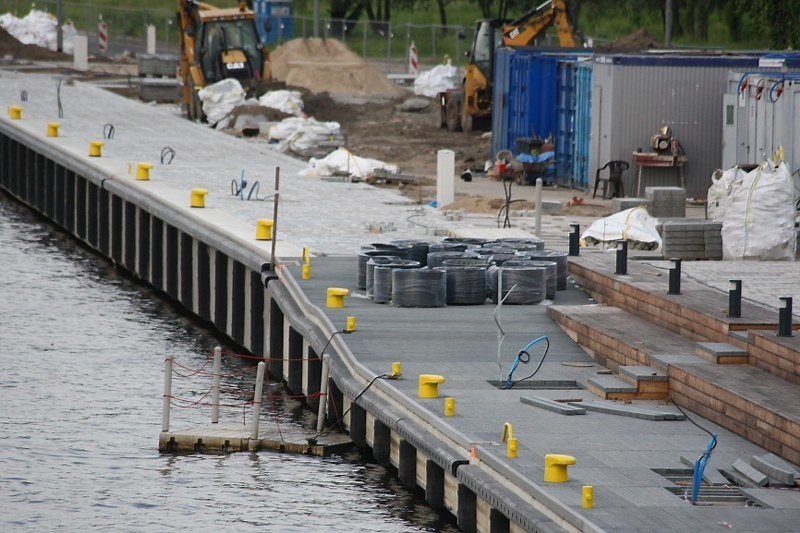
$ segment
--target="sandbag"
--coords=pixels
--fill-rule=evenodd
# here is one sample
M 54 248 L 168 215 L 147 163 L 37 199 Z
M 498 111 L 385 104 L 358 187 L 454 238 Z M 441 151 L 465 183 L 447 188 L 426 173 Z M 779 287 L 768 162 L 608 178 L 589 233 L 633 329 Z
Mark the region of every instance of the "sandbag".
M 630 249 L 649 250 L 658 250 L 663 242 L 656 228 L 656 220 L 650 216 L 645 207 L 634 207 L 595 221 L 581 236 L 581 245 L 586 246 L 602 245 L 604 249 L 616 247 L 617 241 L 627 240 Z
M 718 170 L 711 176 L 712 184 L 708 189 L 707 198 L 707 219 L 721 222 L 724 218 L 726 209 L 730 200 L 730 196 L 734 188 L 740 186 L 746 174 L 741 168 L 735 166 L 719 174 Z

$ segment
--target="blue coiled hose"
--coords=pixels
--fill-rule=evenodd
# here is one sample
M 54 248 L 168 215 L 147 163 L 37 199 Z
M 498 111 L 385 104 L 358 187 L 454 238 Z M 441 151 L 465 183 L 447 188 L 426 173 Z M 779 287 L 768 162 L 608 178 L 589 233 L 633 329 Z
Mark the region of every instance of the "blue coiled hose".
M 527 364 L 530 360 L 530 354 L 528 350 L 535 346 L 538 342 L 545 341 L 546 345 L 540 361 L 539 362 L 535 370 L 529 375 L 517 381 L 517 382 L 529 379 L 537 373 L 541 367 L 549 350 L 549 340 L 547 336 L 540 336 L 530 342 L 523 348 L 519 351 L 513 362 L 505 382 L 502 388 L 505 390 L 511 389 L 516 382 L 512 381 L 513 374 L 518 367 L 520 363 Z

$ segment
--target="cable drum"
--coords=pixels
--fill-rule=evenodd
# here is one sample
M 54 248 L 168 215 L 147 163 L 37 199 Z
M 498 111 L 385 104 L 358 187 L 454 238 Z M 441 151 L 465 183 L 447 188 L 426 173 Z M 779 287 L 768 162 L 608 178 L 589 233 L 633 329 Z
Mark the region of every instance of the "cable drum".
M 373 275 L 375 266 L 380 265 L 389 264 L 401 261 L 403 260 L 396 256 L 378 256 L 374 257 L 370 257 L 367 262 L 366 267 L 366 278 L 365 287 L 367 296 L 372 298 L 373 292 Z
M 436 269 L 446 271 L 446 299 L 447 305 L 481 305 L 485 303 L 487 295 L 486 276 L 486 266 L 481 266 L 477 267 L 473 266 L 443 266 Z
M 436 243 L 431 243 L 429 246 L 429 252 L 465 252 L 468 248 L 469 245 L 465 243 L 447 242 L 438 242 Z
M 511 247 L 515 247 L 518 245 L 528 245 L 535 246 L 539 250 L 544 250 L 545 246 L 544 240 L 535 237 L 517 238 L 501 238 L 497 239 L 493 242 L 501 244 L 507 246 Z
M 379 265 L 375 265 L 373 275 L 373 287 L 372 294 L 373 300 L 377 303 L 387 303 L 391 301 L 392 297 L 392 271 L 399 269 L 419 269 L 419 262 L 411 260 L 397 260 L 389 263 Z
M 444 307 L 446 303 L 446 271 L 437 269 L 392 269 L 392 304 L 399 307 Z
M 433 252 L 434 251 L 428 253 L 427 260 L 427 267 L 431 269 L 442 266 L 443 261 L 448 259 L 463 258 L 474 258 L 478 257 L 476 253 L 463 251 L 439 251 Z
M 485 258 L 476 257 L 474 258 L 465 258 L 453 258 L 445 259 L 442 263 L 442 267 L 481 267 L 487 268 L 491 263 Z
M 398 257 L 392 251 L 384 250 L 378 250 L 369 248 L 367 249 L 362 249 L 357 256 L 358 261 L 357 265 L 356 284 L 357 289 L 366 289 L 366 277 L 367 263 L 370 257 L 385 256 L 391 256 Z
M 486 255 L 479 255 L 478 257 L 486 260 L 499 266 L 503 264 L 507 261 L 513 260 L 524 259 L 524 257 L 520 256 L 515 253 L 493 253 Z
M 516 266 L 518 267 L 502 267 L 502 292 L 505 304 L 531 305 L 540 303 L 544 300 L 546 292 L 546 268 L 540 267 Z M 492 266 L 487 271 L 487 279 L 490 297 L 493 303 L 498 303 L 498 280 L 500 267 Z M 516 285 L 515 289 L 510 289 Z
M 546 268 L 546 299 L 550 300 L 554 300 L 556 296 L 557 284 L 557 263 L 552 261 L 540 261 L 528 259 L 522 260 L 514 260 L 503 263 L 503 267 L 519 266 L 542 267 Z
M 565 290 L 567 287 L 568 265 L 568 254 L 565 252 L 561 252 L 550 250 L 541 250 L 539 251 L 524 251 L 523 254 L 533 259 L 538 260 L 553 261 L 557 263 L 557 290 Z
M 409 259 L 419 262 L 421 267 L 427 266 L 427 255 L 429 251 L 430 243 L 429 241 L 409 239 L 411 240 L 397 240 L 391 241 L 391 244 L 398 245 L 407 245 L 411 246 L 411 250 Z
M 412 248 L 410 244 L 379 243 L 373 243 L 368 246 L 376 250 L 382 250 L 395 252 L 391 254 L 397 256 L 403 259 L 411 259 L 411 254 Z
M 481 246 L 490 241 L 486 239 L 480 238 L 454 237 L 447 237 L 443 239 L 443 242 L 459 244 L 463 244 L 473 246 Z

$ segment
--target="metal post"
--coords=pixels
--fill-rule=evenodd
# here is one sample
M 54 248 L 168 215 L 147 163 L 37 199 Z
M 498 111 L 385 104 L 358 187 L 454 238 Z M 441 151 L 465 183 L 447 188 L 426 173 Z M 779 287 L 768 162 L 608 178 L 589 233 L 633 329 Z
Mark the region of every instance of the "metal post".
M 678 258 L 673 258 L 669 260 L 673 262 L 673 266 L 669 272 L 669 287 L 668 294 L 675 295 L 681 295 L 680 283 L 681 285 L 681 264 L 682 260 Z
M 319 35 L 319 21 L 320 13 L 319 0 L 313 0 L 313 37 L 318 39 Z
M 169 430 L 170 415 L 171 395 L 171 389 L 173 369 L 173 359 L 168 357 L 165 361 L 164 390 L 162 405 L 162 432 L 168 432 Z
M 63 32 L 62 25 L 64 24 L 63 17 L 63 13 L 62 0 L 57 0 L 56 8 L 57 40 L 57 52 L 63 52 Z
M 218 346 L 214 348 L 213 370 L 212 383 L 212 410 L 211 423 L 218 423 L 219 417 L 220 376 L 221 362 L 221 347 Z
M 535 185 L 535 235 L 541 238 L 541 225 L 542 203 L 542 191 L 543 183 L 541 178 L 537 178 Z
M 792 297 L 780 297 L 783 306 L 779 310 L 779 325 L 778 336 L 783 337 L 793 337 L 792 328 Z
M 729 304 L 728 317 L 737 318 L 741 317 L 742 282 L 742 280 L 729 280 L 730 285 L 729 288 Z
M 568 256 L 579 256 L 580 224 L 570 224 L 571 230 L 569 237 L 569 249 Z
M 317 426 L 316 428 L 318 433 L 322 432 L 324 426 L 327 410 L 327 402 L 330 356 L 327 354 L 323 354 L 322 359 L 321 377 L 320 386 L 320 394 L 318 410 Z
M 617 240 L 616 257 L 616 269 L 615 274 L 620 275 L 627 275 L 627 240 Z
M 258 363 L 254 398 L 253 402 L 251 434 L 250 438 L 249 449 L 254 450 L 256 446 L 256 442 L 258 438 L 260 413 L 263 393 L 263 387 L 266 365 L 263 361 Z
M 274 196 L 273 200 L 274 204 L 273 213 L 273 221 L 272 236 L 270 260 L 270 268 L 274 273 L 276 266 L 275 253 L 276 249 L 278 214 L 279 193 L 280 171 L 280 167 L 276 167 L 275 172 L 275 177 Z

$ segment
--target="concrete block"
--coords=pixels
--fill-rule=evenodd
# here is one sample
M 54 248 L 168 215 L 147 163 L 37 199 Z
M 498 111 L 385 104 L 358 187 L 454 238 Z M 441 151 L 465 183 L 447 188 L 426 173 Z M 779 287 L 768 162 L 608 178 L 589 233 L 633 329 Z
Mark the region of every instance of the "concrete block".
M 638 381 L 668 381 L 668 376 L 659 372 L 648 366 L 621 366 L 617 369 L 620 374 L 624 374 Z
M 639 198 L 613 198 L 612 203 L 612 209 L 614 213 L 637 207 L 643 206 L 650 210 L 653 203 L 645 198 L 637 197 Z
M 791 464 L 779 457 L 771 453 L 769 453 L 759 456 L 752 456 L 750 465 L 770 478 L 786 485 L 794 485 L 796 479 L 800 478 L 800 475 Z
M 747 351 L 743 349 L 734 346 L 727 343 L 713 342 L 697 342 L 697 349 L 714 356 L 728 356 L 747 357 Z
M 637 391 L 637 387 L 629 384 L 615 377 L 610 376 L 608 377 L 593 377 L 588 379 L 587 382 L 592 385 L 607 393 L 634 393 Z
M 733 469 L 737 471 L 741 475 L 745 477 L 757 486 L 765 486 L 769 480 L 765 474 L 751 466 L 741 459 L 737 459 L 732 465 Z
M 140 77 L 152 76 L 153 77 L 167 77 L 176 78 L 178 72 L 179 60 L 177 56 L 171 55 L 142 54 L 137 57 L 138 61 L 138 73 Z
M 580 407 L 566 403 L 559 402 L 545 398 L 534 396 L 524 396 L 519 399 L 520 401 L 525 404 L 531 405 L 564 415 L 585 415 L 587 409 Z

